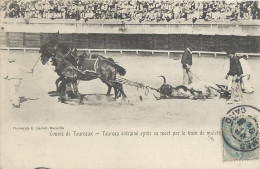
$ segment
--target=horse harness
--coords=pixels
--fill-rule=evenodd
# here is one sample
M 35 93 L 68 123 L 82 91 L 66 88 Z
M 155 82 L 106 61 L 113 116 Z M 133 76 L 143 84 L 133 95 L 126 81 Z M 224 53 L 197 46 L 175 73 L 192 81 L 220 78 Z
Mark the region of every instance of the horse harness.
M 98 67 L 98 62 L 99 58 L 95 59 L 87 59 L 90 60 L 95 60 L 94 67 L 94 71 L 90 70 L 80 70 L 78 66 L 75 66 L 66 59 L 71 54 L 71 50 L 69 50 L 67 54 L 60 59 L 62 59 L 59 65 L 58 63 L 55 69 L 55 71 L 62 71 L 62 73 L 68 72 L 70 68 L 72 71 L 73 75 L 72 75 L 73 77 L 77 75 L 77 73 L 80 73 L 85 75 L 85 74 L 89 73 L 90 76 L 95 76 L 99 74 L 96 73 L 97 65 Z M 56 59 L 58 58 L 54 57 L 57 55 L 52 55 L 51 58 L 57 62 Z M 80 59 L 78 58 L 74 59 L 76 60 Z

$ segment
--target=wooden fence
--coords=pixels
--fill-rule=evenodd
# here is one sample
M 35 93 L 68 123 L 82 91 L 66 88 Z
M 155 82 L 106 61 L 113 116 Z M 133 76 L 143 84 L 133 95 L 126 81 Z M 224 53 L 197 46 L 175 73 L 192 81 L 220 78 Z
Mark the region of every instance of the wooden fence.
M 233 46 L 237 48 L 237 52 L 244 53 L 260 53 L 260 36 L 235 36 L 213 35 L 187 35 L 183 34 L 179 35 L 165 34 L 78 34 L 74 33 L 72 34 L 60 34 L 59 36 L 60 42 L 81 49 L 96 49 L 109 50 L 113 49 L 122 50 L 132 50 L 139 51 L 137 50 L 160 51 L 180 51 L 184 50 L 188 46 L 192 46 L 194 51 L 224 52 L 228 47 Z M 54 35 L 50 33 L 27 33 L 5 32 L 1 31 L 0 34 L 0 47 L 12 49 L 13 48 L 39 48 L 46 40 Z

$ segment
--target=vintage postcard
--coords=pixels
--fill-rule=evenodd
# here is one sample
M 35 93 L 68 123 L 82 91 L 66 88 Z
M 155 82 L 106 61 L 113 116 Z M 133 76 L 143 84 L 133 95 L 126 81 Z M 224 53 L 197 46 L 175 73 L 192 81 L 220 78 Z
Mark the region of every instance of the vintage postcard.
M 240 0 L 232 1 L 204 0 L 206 1 L 178 0 L 2 0 L 0 10 L 0 87 L 1 91 L 0 120 L 0 169 L 34 169 L 137 168 L 184 168 L 206 169 L 211 168 L 260 168 L 259 130 L 260 114 L 260 2 Z

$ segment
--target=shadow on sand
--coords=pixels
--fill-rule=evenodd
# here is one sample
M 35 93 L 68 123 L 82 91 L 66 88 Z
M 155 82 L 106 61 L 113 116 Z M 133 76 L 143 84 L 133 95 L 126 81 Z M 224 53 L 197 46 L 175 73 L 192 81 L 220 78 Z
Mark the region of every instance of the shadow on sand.
M 25 101 L 32 100 L 38 100 L 40 98 L 27 98 L 23 96 L 19 97 L 20 99 L 20 103 L 27 102 Z
M 58 92 L 56 91 L 52 91 L 48 92 L 48 94 L 50 97 L 54 97 L 59 96 Z
M 100 94 L 96 93 L 94 94 L 81 94 L 81 95 L 83 98 L 83 103 L 89 105 L 97 105 L 95 106 L 102 105 L 110 105 L 114 103 L 116 103 L 116 98 L 115 100 L 114 94 L 111 94 L 107 96 L 106 94 Z M 68 97 L 65 104 L 74 105 L 78 105 L 80 99 L 72 97 Z M 47 94 L 51 97 L 57 97 L 59 101 L 59 94 L 55 91 L 51 91 Z

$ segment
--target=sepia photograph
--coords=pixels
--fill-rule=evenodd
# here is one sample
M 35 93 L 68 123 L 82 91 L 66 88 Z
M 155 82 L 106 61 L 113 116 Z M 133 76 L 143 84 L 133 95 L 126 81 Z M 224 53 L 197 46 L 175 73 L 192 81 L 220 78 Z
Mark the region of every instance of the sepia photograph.
M 74 169 L 97 168 L 101 169 L 122 168 L 140 169 L 171 168 L 196 169 L 223 168 L 260 169 L 259 127 L 260 111 L 260 21 L 260 1 L 256 0 L 0 0 L 0 6 L 0 121 L 0 169 Z

